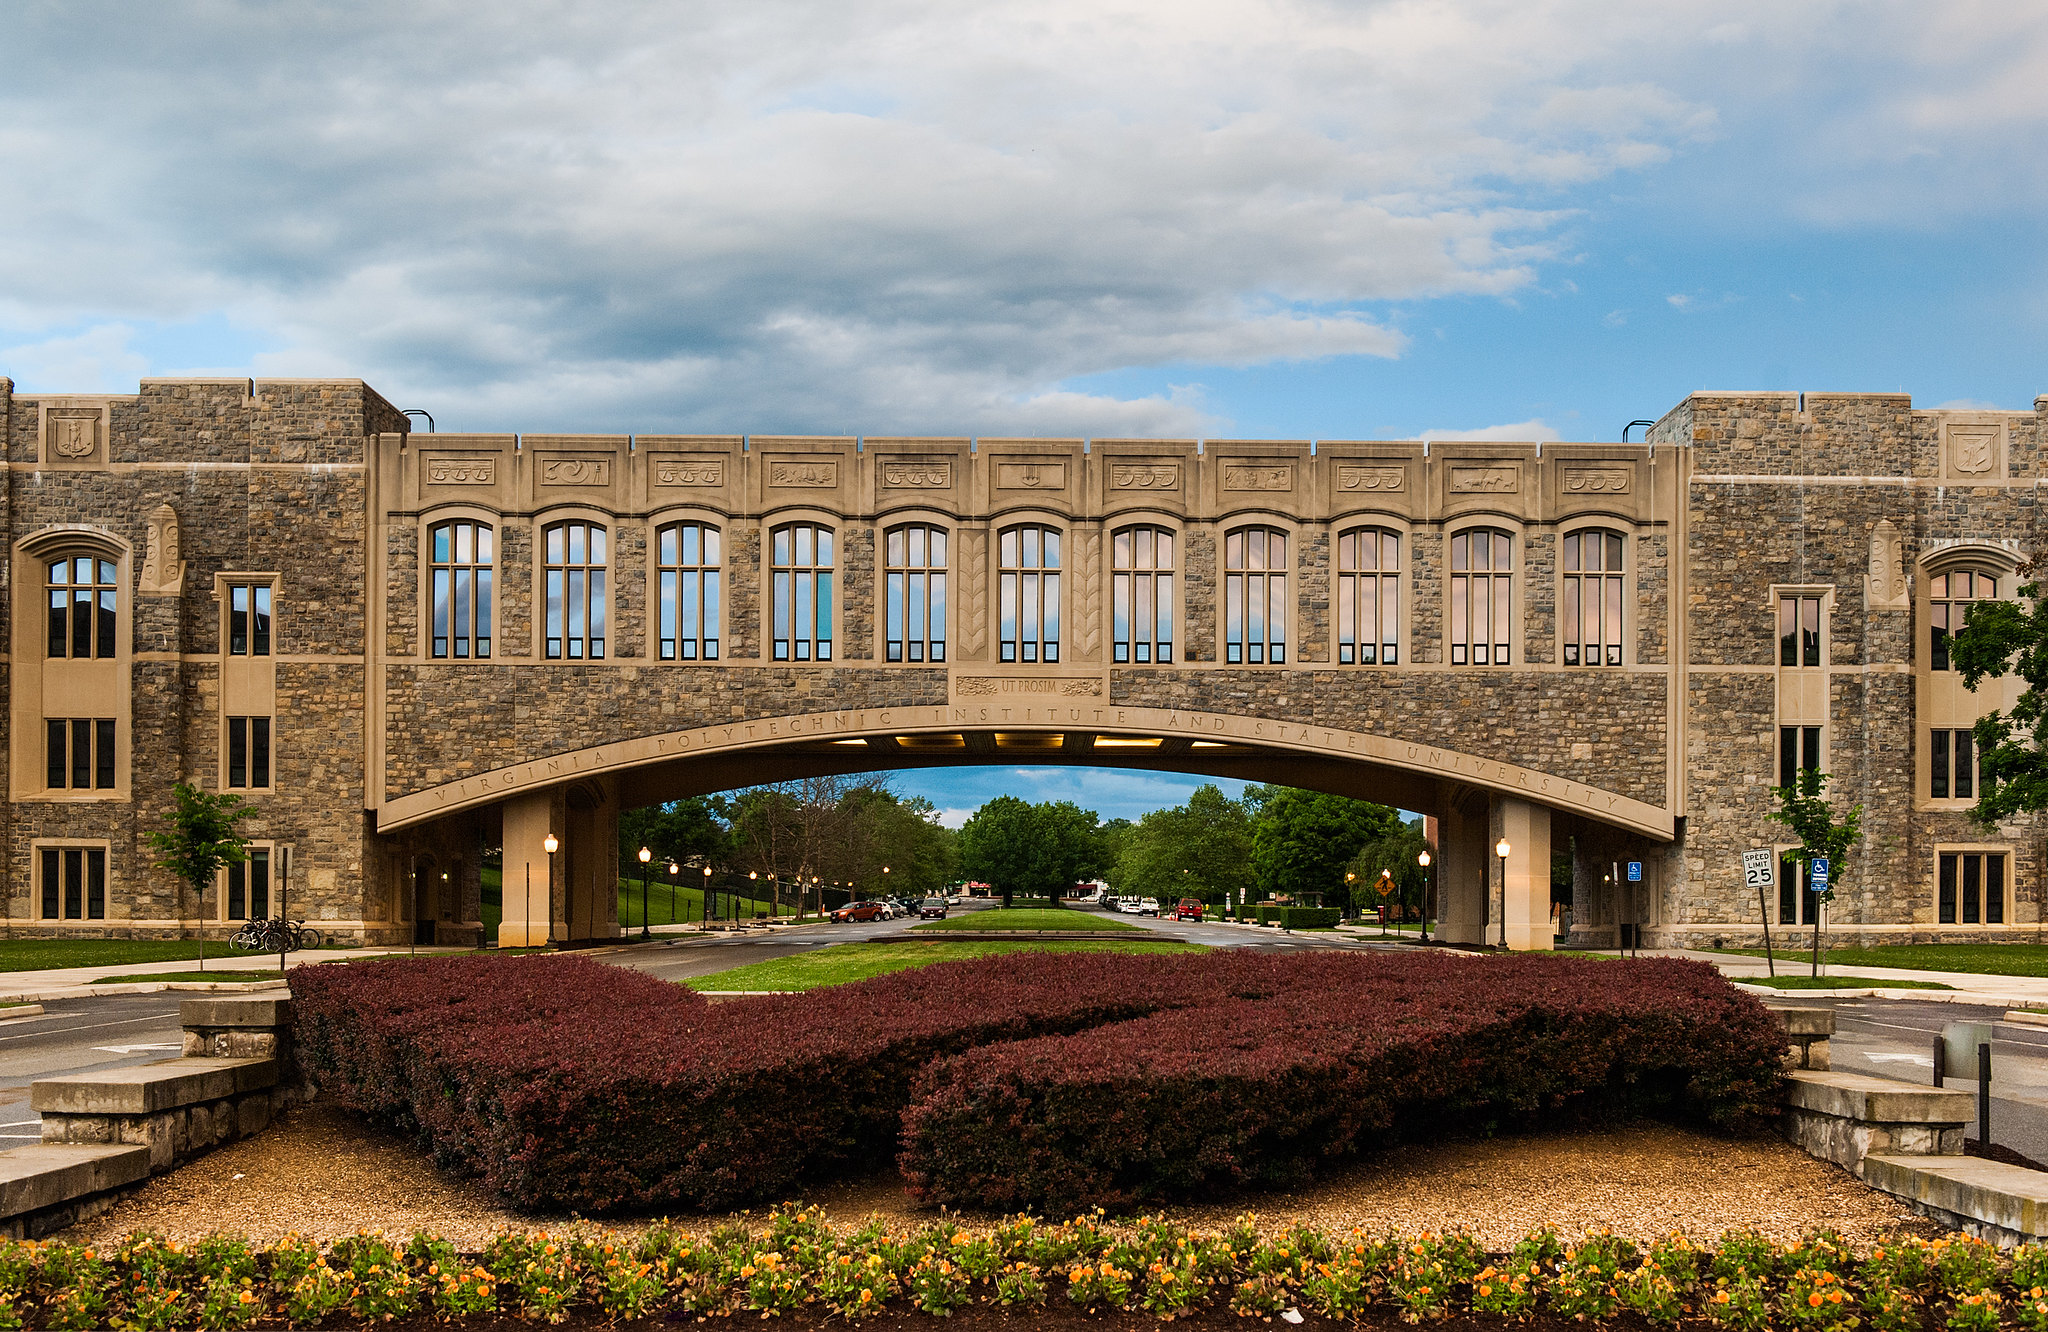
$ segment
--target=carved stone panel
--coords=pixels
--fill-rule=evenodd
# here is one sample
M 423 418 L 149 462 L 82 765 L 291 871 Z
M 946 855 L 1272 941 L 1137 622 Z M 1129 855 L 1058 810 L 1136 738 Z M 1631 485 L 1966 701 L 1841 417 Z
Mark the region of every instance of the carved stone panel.
M 1449 468 L 1448 487 L 1451 494 L 1515 494 L 1521 489 L 1519 463 L 1506 462 L 1472 465 L 1455 465 Z
M 993 697 L 1007 695 L 1035 695 L 1074 698 L 1103 696 L 1104 684 L 1101 677 L 1062 678 L 1042 676 L 980 676 L 964 675 L 952 677 L 951 692 L 958 697 Z
M 149 595 L 179 595 L 187 562 L 182 558 L 181 537 L 177 513 L 169 503 L 163 503 L 151 512 L 147 527 L 145 560 L 139 576 L 138 592 Z
M 1066 488 L 1066 464 L 1062 462 L 1003 462 L 996 466 L 996 485 L 998 489 L 1035 491 L 1060 491 Z
M 2001 481 L 2006 475 L 2005 429 L 2002 421 L 1948 421 L 1942 426 L 1944 478 L 1961 483 Z
M 1622 495 L 1631 493 L 1633 488 L 1633 469 L 1628 467 L 1598 468 L 1585 467 L 1577 468 L 1568 467 L 1562 470 L 1562 489 L 1566 496 Z
M 1866 605 L 1872 610 L 1906 610 L 1910 608 L 1909 585 L 1903 566 L 1903 540 L 1897 528 L 1888 520 L 1882 520 L 1872 529 L 1865 582 Z
M 959 636 L 963 660 L 981 660 L 986 656 L 989 624 L 988 597 L 990 579 L 987 564 L 989 534 L 985 528 L 965 528 L 958 533 L 957 555 L 961 597 Z
M 1281 492 L 1293 489 L 1293 468 L 1291 464 L 1247 461 L 1235 461 L 1224 464 L 1223 489 L 1227 491 L 1248 492 Z
M 950 488 L 952 484 L 952 463 L 946 460 L 930 461 L 897 458 L 882 460 L 880 467 L 881 485 L 886 488 L 913 489 L 939 489 Z
M 1180 483 L 1180 467 L 1176 464 L 1145 464 L 1120 463 L 1111 465 L 1110 474 L 1112 488 L 1120 490 L 1178 490 Z
M 700 459 L 688 458 L 663 457 L 653 460 L 653 483 L 659 487 L 715 488 L 725 484 L 725 460 L 721 458 Z
M 74 405 L 60 402 L 47 405 L 42 412 L 42 464 L 57 466 L 97 466 L 107 460 L 108 411 L 95 403 Z
M 540 484 L 552 487 L 603 487 L 611 484 L 613 460 L 609 458 L 569 457 L 544 457 L 538 462 Z
M 1402 492 L 1405 488 L 1405 469 L 1399 465 L 1385 466 L 1344 464 L 1337 467 L 1337 489 L 1341 492 L 1357 494 Z
M 427 455 L 423 464 L 425 482 L 430 485 L 473 486 L 490 486 L 496 483 L 498 476 L 498 459 L 491 457 L 468 457 Z
M 781 488 L 831 488 L 838 484 L 838 459 L 770 459 L 767 465 L 767 482 L 769 486 Z

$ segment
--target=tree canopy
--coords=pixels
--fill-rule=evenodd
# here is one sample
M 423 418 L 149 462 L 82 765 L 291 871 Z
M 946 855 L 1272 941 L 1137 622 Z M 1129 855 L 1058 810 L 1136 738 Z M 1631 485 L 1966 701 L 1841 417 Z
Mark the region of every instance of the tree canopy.
M 1435 860 L 1436 850 L 1424 836 L 1422 820 L 1418 817 L 1364 843 L 1346 866 L 1346 872 L 1353 876 L 1349 884 L 1351 907 L 1362 911 L 1382 906 L 1422 907 L 1429 874 L 1417 858 L 1426 849 Z M 1383 896 L 1378 885 L 1384 870 L 1391 873 L 1392 895 Z
M 1259 796 L 1253 825 L 1251 861 L 1255 883 L 1270 898 L 1284 895 L 1297 901 L 1310 894 L 1327 894 L 1331 900 L 1343 900 L 1345 866 L 1367 843 L 1396 835 L 1401 827 L 1397 813 L 1385 806 L 1341 796 L 1284 787 L 1268 788 Z
M 1210 904 L 1236 898 L 1248 882 L 1252 822 L 1243 803 L 1226 796 L 1214 783 L 1197 787 L 1185 804 L 1147 813 L 1123 838 L 1114 865 L 1114 883 L 1120 894 L 1153 896 L 1164 901 L 1190 895 Z
M 1982 781 L 1973 817 L 1987 827 L 2013 814 L 2048 809 L 2048 602 L 2043 602 L 2040 583 L 2031 580 L 2017 589 L 2025 603 L 1999 600 L 1974 602 L 1967 609 L 1965 627 L 1949 641 L 1950 658 L 1967 688 L 1975 692 L 1982 680 L 2016 674 L 2026 685 L 2009 714 L 1995 709 L 1977 721 L 1973 729 Z
M 1103 844 L 1095 812 L 1082 810 L 1069 801 L 1031 803 L 1004 794 L 984 803 L 960 830 L 958 837 L 961 869 L 969 878 L 991 884 L 1008 904 L 1014 895 L 1045 896 L 1056 901 L 1070 886 L 1099 874 L 1103 867 Z

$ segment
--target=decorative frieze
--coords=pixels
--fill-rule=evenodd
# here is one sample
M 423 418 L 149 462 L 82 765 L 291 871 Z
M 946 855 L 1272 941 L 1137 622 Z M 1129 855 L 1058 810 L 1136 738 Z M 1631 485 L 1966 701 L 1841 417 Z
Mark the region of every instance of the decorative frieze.
M 542 485 L 565 487 L 603 487 L 611 484 L 612 464 L 611 459 L 591 458 L 544 458 L 540 464 L 540 477 Z
M 1909 608 L 1909 582 L 1903 570 L 1903 540 L 1897 528 L 1888 520 L 1880 520 L 1872 530 L 1865 583 L 1866 604 L 1873 610 L 1905 610 Z
M 476 458 L 429 456 L 425 461 L 424 467 L 427 483 L 433 485 L 469 485 L 488 486 L 496 484 L 496 458 Z
M 1358 466 L 1340 465 L 1337 470 L 1338 487 L 1340 491 L 1360 493 L 1386 493 L 1399 492 L 1405 490 L 1405 469 L 1397 466 Z
M 1015 463 L 998 463 L 996 470 L 996 484 L 998 489 L 1057 491 L 1066 489 L 1066 464 L 1061 462 L 1019 462 Z
M 1177 464 L 1112 465 L 1111 472 L 1111 485 L 1117 489 L 1163 490 L 1178 489 L 1180 470 Z
M 1222 488 L 1227 491 L 1250 492 L 1282 492 L 1293 489 L 1293 467 L 1288 464 L 1258 464 L 1247 462 L 1225 463 Z
M 1455 494 L 1514 494 L 1520 490 L 1520 470 L 1517 464 L 1501 463 L 1481 466 L 1454 466 L 1449 469 L 1449 490 Z
M 1562 474 L 1563 491 L 1568 495 L 1620 495 L 1632 493 L 1633 485 L 1633 471 L 1626 468 L 1565 468 Z
M 1074 678 L 1057 678 L 1038 676 L 958 676 L 952 680 L 952 694 L 963 697 L 978 697 L 1033 694 L 1066 697 L 1099 697 L 1103 692 L 1103 681 L 1098 677 Z
M 768 483 L 771 487 L 786 488 L 829 488 L 838 485 L 838 461 L 834 459 L 818 460 L 771 460 L 768 466 Z
M 654 481 L 658 487 L 716 488 L 724 485 L 724 459 L 686 459 L 666 458 L 656 460 L 654 467 Z
M 182 557 L 182 544 L 177 512 L 169 503 L 163 503 L 151 513 L 147 527 L 145 560 L 138 581 L 138 592 L 149 595 L 179 595 L 187 563 Z
M 943 489 L 952 486 L 951 462 L 924 462 L 912 460 L 891 459 L 883 461 L 880 469 L 882 485 L 886 488 L 921 489 Z

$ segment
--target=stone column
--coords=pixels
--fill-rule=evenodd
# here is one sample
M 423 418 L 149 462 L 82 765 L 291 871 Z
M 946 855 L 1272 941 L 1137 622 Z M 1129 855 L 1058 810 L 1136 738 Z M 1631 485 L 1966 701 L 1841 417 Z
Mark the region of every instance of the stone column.
M 503 808 L 503 861 L 502 912 L 497 941 L 500 948 L 545 945 L 549 936 L 548 922 L 554 891 L 550 881 L 551 859 L 545 849 L 545 838 L 553 828 L 557 792 L 544 791 L 507 800 Z M 552 860 L 565 860 L 559 852 Z
M 1505 836 L 1510 848 L 1505 863 L 1504 890 L 1507 945 L 1512 951 L 1549 950 L 1555 945 L 1549 911 L 1550 837 L 1550 812 L 1548 807 L 1513 798 L 1497 798 L 1493 801 L 1492 828 L 1494 842 Z M 1503 867 L 1492 843 L 1485 850 L 1496 882 L 1491 886 L 1495 895 L 1503 892 L 1501 880 Z M 1498 920 L 1488 932 L 1487 943 L 1497 942 L 1501 936 Z
M 1486 838 L 1487 823 L 1483 815 L 1477 817 L 1461 812 L 1455 799 L 1447 803 L 1439 823 L 1438 870 L 1438 936 L 1447 942 L 1481 944 L 1486 921 L 1487 861 L 1490 855 Z

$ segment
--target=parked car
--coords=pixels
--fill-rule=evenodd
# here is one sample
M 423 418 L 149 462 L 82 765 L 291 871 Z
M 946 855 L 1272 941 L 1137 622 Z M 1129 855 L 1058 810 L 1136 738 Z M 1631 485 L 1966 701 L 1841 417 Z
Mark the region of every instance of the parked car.
M 1160 903 L 1154 898 L 1147 897 L 1140 900 L 1138 914 L 1158 917 L 1160 913 Z
M 879 899 L 875 903 L 882 911 L 885 919 L 895 919 L 901 917 L 904 913 L 903 909 L 900 904 L 891 899 Z
M 880 904 L 868 901 L 850 903 L 833 911 L 830 918 L 835 924 L 850 921 L 873 921 L 885 918 L 884 910 Z
M 1195 899 L 1183 897 L 1178 903 L 1173 913 L 1174 920 L 1183 920 L 1202 921 L 1204 908 L 1203 904 Z
M 932 897 L 924 900 L 920 905 L 918 911 L 919 918 L 944 918 L 948 917 L 949 905 L 947 899 L 940 897 Z

